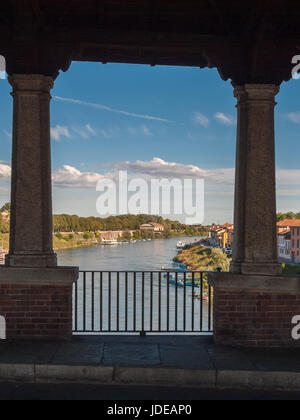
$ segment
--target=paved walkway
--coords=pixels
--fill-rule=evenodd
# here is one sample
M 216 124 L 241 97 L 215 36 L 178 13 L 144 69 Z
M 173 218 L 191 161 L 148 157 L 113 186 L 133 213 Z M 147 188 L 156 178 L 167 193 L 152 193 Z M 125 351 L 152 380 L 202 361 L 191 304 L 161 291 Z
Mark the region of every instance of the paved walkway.
M 0 382 L 53 383 L 80 383 L 115 385 L 130 385 L 200 387 L 210 389 L 226 389 L 287 390 L 300 390 L 300 350 L 271 350 L 237 349 L 215 346 L 211 337 L 183 336 L 88 336 L 82 337 L 76 336 L 71 343 L 6 342 L 0 341 Z

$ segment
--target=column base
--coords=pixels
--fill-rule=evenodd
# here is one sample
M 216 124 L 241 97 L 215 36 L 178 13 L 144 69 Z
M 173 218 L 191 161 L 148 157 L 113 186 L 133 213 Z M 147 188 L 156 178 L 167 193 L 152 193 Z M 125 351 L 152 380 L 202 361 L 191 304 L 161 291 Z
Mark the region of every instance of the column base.
M 272 263 L 259 262 L 255 263 L 251 262 L 252 263 L 243 262 L 241 263 L 237 262 L 233 262 L 231 265 L 230 269 L 232 273 L 238 274 L 251 275 L 264 275 L 268 276 L 273 275 L 280 275 L 282 272 L 282 265 L 276 262 Z
M 26 267 L 30 268 L 35 267 L 40 268 L 57 267 L 57 257 L 55 253 L 50 254 L 7 254 L 5 257 L 5 265 L 9 267 Z
M 208 273 L 209 283 L 213 288 L 214 298 L 214 339 L 216 344 L 243 347 L 269 347 L 300 348 L 300 339 L 293 339 L 292 331 L 295 326 L 292 322 L 293 317 L 300 315 L 300 276 L 282 276 L 246 275 L 230 273 Z
M 72 299 L 73 285 L 78 277 L 78 268 L 72 267 L 40 268 L 22 268 L 1 266 L 0 269 L 0 315 L 5 317 L 6 325 L 6 338 L 9 340 L 13 339 L 24 340 L 61 340 L 66 341 L 71 339 L 72 335 Z

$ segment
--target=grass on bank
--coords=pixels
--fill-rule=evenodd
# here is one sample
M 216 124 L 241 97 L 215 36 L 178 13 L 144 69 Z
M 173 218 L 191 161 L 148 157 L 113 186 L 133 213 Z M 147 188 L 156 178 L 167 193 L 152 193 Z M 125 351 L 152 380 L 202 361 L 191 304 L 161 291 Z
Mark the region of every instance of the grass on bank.
M 190 270 L 195 271 L 216 271 L 217 268 L 221 268 L 223 272 L 228 272 L 231 260 L 231 257 L 225 254 L 220 249 L 199 247 L 199 245 L 187 247 L 180 252 L 174 259 L 175 262 L 180 262 L 186 264 Z
M 282 273 L 285 274 L 296 274 L 300 275 L 300 264 L 282 264 Z
M 175 257 L 173 261 L 184 263 L 188 266 L 190 270 L 197 271 L 215 271 L 219 266 L 223 272 L 228 272 L 232 258 L 231 254 L 227 255 L 223 253 L 222 249 L 212 248 L 214 249 L 209 248 L 199 247 L 199 245 L 192 246 L 188 246 Z M 300 264 L 282 264 L 282 274 L 295 274 L 300 275 Z

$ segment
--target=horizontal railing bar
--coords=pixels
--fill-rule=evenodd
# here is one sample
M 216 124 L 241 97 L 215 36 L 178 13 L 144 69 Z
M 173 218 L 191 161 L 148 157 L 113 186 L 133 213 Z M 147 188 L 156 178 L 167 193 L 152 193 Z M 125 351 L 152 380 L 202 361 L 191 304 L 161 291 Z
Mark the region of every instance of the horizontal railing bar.
M 189 270 L 183 271 L 175 270 L 169 269 L 171 270 L 151 270 L 147 271 L 141 270 L 126 270 L 122 271 L 116 270 L 102 270 L 96 271 L 84 270 L 80 270 L 79 273 L 166 273 L 171 272 L 184 273 L 213 273 L 213 271 L 197 271 Z
M 195 333 L 195 334 L 199 333 L 199 331 L 193 330 L 164 330 L 159 331 L 147 329 L 143 331 L 141 330 L 90 330 L 80 330 L 74 331 L 72 332 L 81 333 L 108 333 L 112 334 L 117 333 L 125 333 L 123 334 L 130 333 L 137 333 L 144 332 L 148 334 L 152 334 L 175 333 L 179 333 L 177 334 L 184 333 Z M 209 330 L 202 330 L 201 333 L 207 333 L 205 334 L 213 333 L 213 331 Z

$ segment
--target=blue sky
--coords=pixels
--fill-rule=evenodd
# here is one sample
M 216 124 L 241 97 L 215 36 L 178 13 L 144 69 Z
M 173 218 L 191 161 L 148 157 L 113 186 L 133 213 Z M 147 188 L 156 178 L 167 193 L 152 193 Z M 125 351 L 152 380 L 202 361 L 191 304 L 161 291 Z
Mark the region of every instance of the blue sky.
M 159 66 L 155 67 L 119 64 L 73 63 L 68 72 L 59 74 L 52 92 L 53 99 L 51 104 L 52 166 L 54 180 L 53 195 L 54 212 L 76 213 L 84 216 L 97 215 L 95 205 L 98 194 L 95 189 L 97 180 L 105 173 L 118 169 L 127 169 L 134 175 L 155 176 L 173 175 L 183 177 L 193 169 L 208 176 L 205 182 L 205 223 L 232 221 L 233 207 L 233 178 L 235 159 L 236 115 L 235 101 L 231 84 L 221 80 L 216 70 Z M 300 174 L 299 161 L 300 107 L 299 103 L 300 81 L 293 80 L 283 84 L 277 97 L 276 118 L 276 160 L 278 180 L 278 211 L 300 210 Z M 7 81 L 0 79 L 0 140 L 1 144 L 0 165 L 0 203 L 9 200 L 9 170 L 11 155 L 12 107 L 11 89 Z

